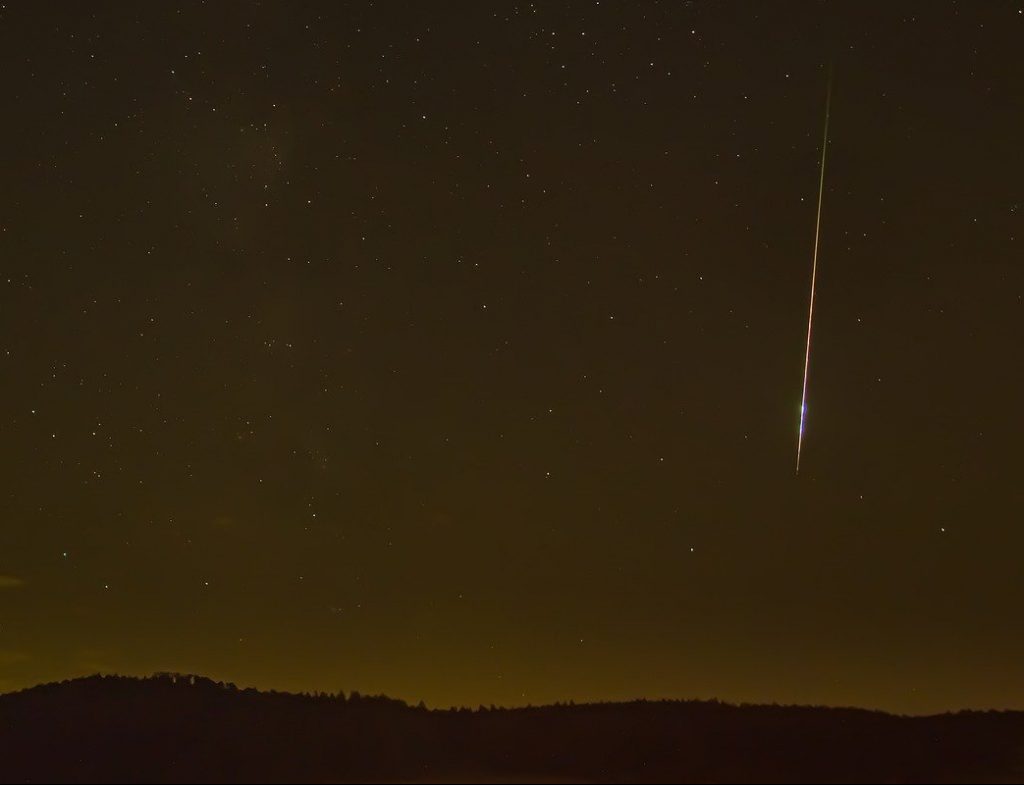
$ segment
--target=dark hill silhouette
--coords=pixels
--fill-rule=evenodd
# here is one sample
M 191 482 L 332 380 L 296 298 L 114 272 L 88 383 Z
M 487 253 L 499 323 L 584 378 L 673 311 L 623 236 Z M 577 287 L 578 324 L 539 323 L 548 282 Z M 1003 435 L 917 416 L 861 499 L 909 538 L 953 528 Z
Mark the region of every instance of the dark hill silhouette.
M 382 697 L 302 695 L 239 689 L 199 677 L 164 674 L 150 678 L 90 677 L 0 696 L 0 782 L 414 781 L 757 782 L 874 782 L 1024 781 L 1024 712 L 968 712 L 928 717 L 902 717 L 856 709 L 729 705 L 720 703 L 673 701 L 551 706 L 519 709 L 431 710 Z

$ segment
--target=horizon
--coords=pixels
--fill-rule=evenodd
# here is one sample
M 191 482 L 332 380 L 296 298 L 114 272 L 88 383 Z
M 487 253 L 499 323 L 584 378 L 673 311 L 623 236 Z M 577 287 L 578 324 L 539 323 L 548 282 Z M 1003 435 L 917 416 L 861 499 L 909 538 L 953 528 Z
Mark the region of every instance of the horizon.
M 899 716 L 853 708 L 726 704 L 719 702 L 637 700 L 623 703 L 572 703 L 514 708 L 480 707 L 426 708 L 381 696 L 267 693 L 188 675 L 167 674 L 147 679 L 97 676 L 0 696 L 0 721 L 8 731 L 0 737 L 0 772 L 12 782 L 215 782 L 288 781 L 373 782 L 931 782 L 1021 782 L 1020 740 L 1024 731 L 1024 712 L 965 712 L 923 717 Z
M 767 702 L 739 702 L 722 700 L 717 698 L 678 698 L 638 697 L 627 699 L 556 700 L 538 704 L 489 704 L 480 702 L 468 704 L 434 705 L 422 700 L 413 700 L 385 693 L 368 692 L 357 689 L 336 691 L 312 690 L 291 691 L 256 687 L 194 673 L 156 672 L 146 675 L 135 675 L 116 673 L 92 673 L 0 692 L 0 697 L 27 693 L 39 689 L 69 686 L 79 682 L 111 680 L 142 683 L 169 681 L 184 688 L 197 686 L 196 681 L 230 692 L 254 691 L 260 695 L 310 698 L 314 700 L 335 700 L 345 703 L 362 700 L 384 700 L 398 704 L 403 708 L 443 713 L 459 711 L 482 712 L 598 706 L 620 706 L 642 704 L 660 704 L 713 705 L 741 709 L 749 708 L 798 709 L 833 711 L 852 711 L 908 719 L 917 718 L 924 719 L 962 715 L 995 714 L 1024 715 L 1024 709 L 1001 709 L 968 707 L 926 714 L 890 712 L 883 709 L 853 705 L 839 705 Z
M 510 710 L 575 706 L 620 705 L 647 703 L 719 704 L 736 708 L 772 707 L 802 709 L 848 710 L 882 714 L 893 717 L 920 718 L 951 716 L 959 714 L 1024 714 L 1024 707 L 1003 707 L 967 706 L 921 712 L 902 712 L 886 708 L 853 704 L 793 703 L 770 700 L 749 701 L 724 699 L 714 695 L 706 697 L 682 697 L 644 696 L 605 698 L 600 697 L 548 699 L 539 703 L 517 703 L 499 704 L 480 700 L 450 704 L 435 704 L 420 698 L 362 689 L 356 685 L 342 689 L 306 688 L 283 689 L 272 686 L 261 686 L 199 673 L 171 671 L 156 671 L 143 674 L 108 672 L 85 673 L 8 689 L 0 688 L 0 697 L 31 691 L 38 688 L 54 687 L 98 679 L 117 679 L 141 682 L 183 679 L 195 679 L 210 683 L 219 688 L 229 688 L 239 690 L 254 690 L 259 693 L 311 697 L 341 698 L 345 699 L 354 693 L 363 698 L 383 698 L 398 702 L 409 708 L 416 708 L 421 705 L 431 711 L 444 712 L 461 709 Z

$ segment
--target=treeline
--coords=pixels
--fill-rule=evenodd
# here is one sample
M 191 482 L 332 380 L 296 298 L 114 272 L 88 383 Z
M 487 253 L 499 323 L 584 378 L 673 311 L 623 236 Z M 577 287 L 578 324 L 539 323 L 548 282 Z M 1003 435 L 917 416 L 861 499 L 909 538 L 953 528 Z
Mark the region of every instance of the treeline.
M 545 780 L 603 782 L 858 782 L 1024 781 L 1024 713 L 970 712 L 915 719 L 862 710 L 779 706 L 735 706 L 718 702 L 666 701 L 543 706 L 512 709 L 487 707 L 434 710 L 382 696 L 337 693 L 295 694 L 244 689 L 192 675 L 166 673 L 145 679 L 99 676 L 42 686 L 0 697 L 0 782 L 131 782 L 330 781 Z

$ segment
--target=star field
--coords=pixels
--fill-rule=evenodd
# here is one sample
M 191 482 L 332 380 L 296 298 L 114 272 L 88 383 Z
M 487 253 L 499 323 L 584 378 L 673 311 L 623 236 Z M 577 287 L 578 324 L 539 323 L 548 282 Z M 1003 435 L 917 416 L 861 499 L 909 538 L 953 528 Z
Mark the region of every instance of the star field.
M 2 5 L 4 186 L 0 194 L 0 691 L 89 672 L 189 671 L 263 688 L 379 692 L 436 705 L 672 697 L 867 705 L 909 712 L 1024 704 L 1021 555 L 1022 315 L 1022 10 L 1019 2 L 603 2 L 556 3 L 239 3 Z M 799 478 L 793 474 L 826 67 L 835 71 L 806 440 Z

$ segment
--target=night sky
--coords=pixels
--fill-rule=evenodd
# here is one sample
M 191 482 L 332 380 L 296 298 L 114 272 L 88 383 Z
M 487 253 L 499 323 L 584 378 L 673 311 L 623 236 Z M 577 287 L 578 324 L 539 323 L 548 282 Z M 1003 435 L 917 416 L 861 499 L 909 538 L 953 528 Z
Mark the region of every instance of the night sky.
M 1024 313 L 1024 19 L 1022 2 L 720 2 L 34 3 L 15 0 L 0 9 L 4 109 L 0 132 L 0 691 L 95 672 L 188 671 L 259 688 L 375 692 L 442 706 L 657 697 L 850 704 L 913 712 L 965 707 L 1024 707 L 1024 506 L 1022 317 Z M 794 468 L 828 62 L 835 66 L 805 443 L 799 477 Z

